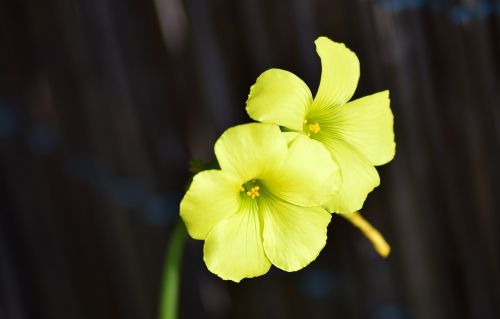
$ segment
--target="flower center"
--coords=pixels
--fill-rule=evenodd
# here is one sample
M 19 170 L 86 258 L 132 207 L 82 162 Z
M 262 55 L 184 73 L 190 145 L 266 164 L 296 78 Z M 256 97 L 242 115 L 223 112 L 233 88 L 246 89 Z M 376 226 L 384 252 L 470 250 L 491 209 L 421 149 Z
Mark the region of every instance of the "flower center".
M 319 123 L 312 123 L 308 124 L 308 120 L 306 119 L 304 119 L 303 131 L 305 132 L 307 136 L 311 136 L 312 134 L 316 134 L 320 132 L 321 128 Z
M 259 192 L 260 188 L 260 187 L 255 179 L 252 180 L 242 185 L 240 189 L 240 192 L 244 192 L 247 196 L 253 199 L 260 196 Z

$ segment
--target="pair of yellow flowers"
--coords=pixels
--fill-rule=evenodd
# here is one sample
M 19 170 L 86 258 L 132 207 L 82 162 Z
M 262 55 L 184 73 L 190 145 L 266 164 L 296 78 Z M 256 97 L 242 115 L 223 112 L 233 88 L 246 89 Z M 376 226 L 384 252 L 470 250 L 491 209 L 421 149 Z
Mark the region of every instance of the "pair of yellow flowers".
M 216 142 L 214 150 L 221 169 L 204 171 L 197 174 L 180 205 L 180 214 L 192 238 L 204 240 L 204 260 L 209 270 L 222 278 L 238 282 L 244 278 L 255 277 L 267 273 L 272 264 L 285 271 L 296 271 L 306 266 L 316 258 L 326 243 L 328 225 L 331 219 L 331 213 L 350 214 L 361 208 L 368 193 L 381 182 L 374 166 L 385 164 L 395 155 L 393 120 L 388 91 L 384 91 L 349 102 L 356 88 L 359 77 L 359 62 L 355 54 L 341 43 L 336 43 L 324 36 L 315 41 L 317 52 L 321 60 L 322 72 L 319 88 L 314 100 L 308 86 L 299 78 L 290 72 L 278 69 L 270 69 L 261 74 L 251 88 L 246 107 L 249 117 L 261 123 L 251 123 L 229 128 Z

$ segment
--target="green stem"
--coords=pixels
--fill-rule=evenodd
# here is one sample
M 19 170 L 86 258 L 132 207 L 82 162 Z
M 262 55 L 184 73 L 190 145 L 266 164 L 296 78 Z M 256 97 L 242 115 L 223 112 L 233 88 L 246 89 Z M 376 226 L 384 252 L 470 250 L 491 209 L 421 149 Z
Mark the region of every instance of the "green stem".
M 187 235 L 186 229 L 183 222 L 179 220 L 170 238 L 166 255 L 163 273 L 163 280 L 160 303 L 160 319 L 177 319 L 180 280 L 183 248 Z

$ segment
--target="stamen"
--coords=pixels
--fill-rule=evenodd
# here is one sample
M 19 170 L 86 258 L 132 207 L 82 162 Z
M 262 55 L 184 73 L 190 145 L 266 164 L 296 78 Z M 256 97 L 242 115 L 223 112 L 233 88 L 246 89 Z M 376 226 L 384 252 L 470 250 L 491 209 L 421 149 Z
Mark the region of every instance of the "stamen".
M 313 124 L 309 124 L 308 126 L 309 130 L 312 134 L 316 134 L 320 131 L 321 127 L 320 127 L 319 123 L 315 123 Z
M 241 190 L 246 193 L 246 195 L 252 198 L 253 199 L 260 196 L 259 189 L 260 191 L 260 187 L 259 185 L 255 185 L 256 181 L 255 179 L 254 179 L 249 182 L 246 183 L 241 186 Z

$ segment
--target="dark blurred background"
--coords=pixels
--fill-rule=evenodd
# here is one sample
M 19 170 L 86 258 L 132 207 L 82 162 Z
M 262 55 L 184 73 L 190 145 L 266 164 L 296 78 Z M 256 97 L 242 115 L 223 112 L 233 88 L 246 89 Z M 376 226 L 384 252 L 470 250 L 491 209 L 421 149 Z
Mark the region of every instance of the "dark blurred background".
M 43 319 L 156 318 L 165 247 L 178 215 L 178 205 L 189 175 L 187 169 L 189 159 L 211 160 L 213 142 L 228 126 L 250 121 L 243 108 L 249 89 L 261 72 L 271 67 L 285 68 L 302 77 L 315 93 L 322 72 L 313 42 L 320 34 L 345 43 L 358 54 L 361 62 L 361 81 L 354 98 L 389 88 L 395 120 L 397 151 L 395 160 L 379 169 L 383 183 L 369 196 L 362 213 L 387 237 L 394 251 L 386 261 L 377 255 L 362 234 L 341 218 L 335 218 L 329 229 L 329 243 L 315 262 L 297 274 L 274 270 L 262 277 L 237 284 L 223 281 L 208 272 L 202 260 L 202 243 L 190 239 L 185 250 L 180 312 L 181 318 L 500 318 L 500 3 L 492 0 L 339 0 L 335 1 L 303 0 L 45 0 L 0 0 L 0 319 Z

